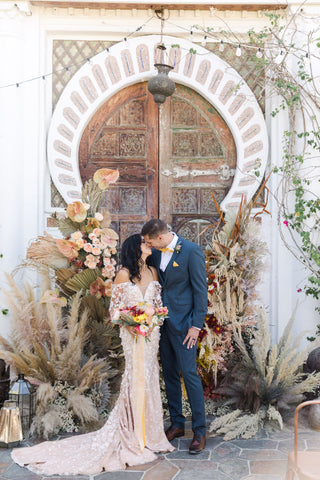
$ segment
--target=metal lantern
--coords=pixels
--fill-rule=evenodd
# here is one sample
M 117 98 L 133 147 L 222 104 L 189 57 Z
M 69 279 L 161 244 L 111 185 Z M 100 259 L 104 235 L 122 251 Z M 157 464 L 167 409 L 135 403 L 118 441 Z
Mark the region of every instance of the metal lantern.
M 18 379 L 13 383 L 9 392 L 9 400 L 14 401 L 19 408 L 21 417 L 22 429 L 24 434 L 28 431 L 31 425 L 32 419 L 35 413 L 36 403 L 36 390 L 28 381 L 24 379 L 24 374 L 18 374 Z
M 0 447 L 4 447 L 11 448 L 18 446 L 23 438 L 22 427 L 21 422 L 20 411 L 15 402 L 8 400 L 6 400 L 0 412 Z
M 174 93 L 175 88 L 175 84 L 173 80 L 168 77 L 169 72 L 174 68 L 169 65 L 160 63 L 156 63 L 154 66 L 157 68 L 158 72 L 157 76 L 151 78 L 148 83 L 148 90 L 154 95 L 154 100 L 158 105 L 165 102 L 166 98 Z

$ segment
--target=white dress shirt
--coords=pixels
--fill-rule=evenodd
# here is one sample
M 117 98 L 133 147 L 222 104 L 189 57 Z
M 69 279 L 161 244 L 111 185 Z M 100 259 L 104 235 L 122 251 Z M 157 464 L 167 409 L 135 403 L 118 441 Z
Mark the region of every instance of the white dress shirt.
M 173 232 L 169 232 L 172 233 L 174 235 L 172 240 L 170 243 L 166 248 L 168 248 L 172 250 L 172 252 L 169 251 L 165 252 L 161 252 L 161 256 L 160 269 L 164 272 L 168 264 L 169 263 L 173 253 L 173 251 L 178 241 L 178 236 Z

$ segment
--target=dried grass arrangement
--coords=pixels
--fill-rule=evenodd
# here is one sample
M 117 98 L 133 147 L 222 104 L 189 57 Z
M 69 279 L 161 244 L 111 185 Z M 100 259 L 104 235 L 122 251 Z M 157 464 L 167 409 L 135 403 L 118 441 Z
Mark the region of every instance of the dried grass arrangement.
M 55 238 L 47 233 L 41 235 L 28 247 L 26 259 L 18 269 L 24 271 L 31 268 L 41 280 L 35 288 L 26 283 L 21 291 L 12 277 L 8 276 L 9 288 L 7 293 L 12 321 L 12 333 L 9 342 L 0 336 L 1 356 L 18 372 L 24 373 L 32 383 L 38 386 L 38 406 L 31 433 L 47 438 L 59 431 L 75 431 L 81 428 L 96 429 L 102 414 L 112 408 L 118 393 L 124 363 L 118 328 L 108 323 L 108 309 L 110 301 L 111 287 L 117 261 L 117 233 L 110 228 L 110 213 L 105 209 L 99 213 L 101 197 L 110 184 L 117 181 L 119 174 L 118 170 L 102 169 L 95 172 L 93 179 L 85 183 L 82 192 L 82 201 L 75 201 L 67 206 L 65 215 L 53 215 L 63 238 Z M 35 289 L 41 292 L 37 298 Z
M 316 392 L 320 381 L 320 372 L 304 373 L 302 367 L 314 345 L 310 345 L 304 350 L 298 351 L 300 338 L 294 339 L 291 331 L 294 318 L 294 313 L 289 321 L 278 344 L 271 347 L 269 329 L 265 311 L 262 307 L 258 314 L 256 326 L 252 328 L 252 337 L 249 342 L 244 341 L 241 329 L 234 328 L 233 334 L 235 343 L 241 354 L 241 359 L 226 376 L 223 384 L 217 391 L 224 396 L 224 412 L 220 415 L 218 409 L 217 418 L 210 424 L 210 431 L 218 435 L 224 434 L 224 440 L 230 440 L 238 437 L 249 438 L 255 435 L 261 428 L 268 429 L 282 428 L 283 420 L 292 407 L 304 400 L 304 394 L 311 392 Z M 225 407 L 229 407 L 227 413 Z
M 109 383 L 110 367 L 106 359 L 97 359 L 95 355 L 88 357 L 84 356 L 84 348 L 88 338 L 86 326 L 88 318 L 87 311 L 80 311 L 81 298 L 79 293 L 74 296 L 67 307 L 65 300 L 50 289 L 51 278 L 42 276 L 40 298 L 36 298 L 35 290 L 27 282 L 21 290 L 12 277 L 8 275 L 9 288 L 6 293 L 12 318 L 12 333 L 8 340 L 0 335 L 0 355 L 15 372 L 23 372 L 32 383 L 37 386 L 37 409 L 30 433 L 47 438 L 59 431 L 74 431 L 81 427 L 85 427 L 98 422 L 101 411 L 106 408 L 110 399 Z
M 256 215 L 252 216 L 252 208 L 258 205 L 255 201 L 247 204 L 242 200 L 239 209 L 231 209 L 224 215 L 221 211 L 213 195 L 212 196 L 220 217 L 212 235 L 212 244 L 208 245 L 205 252 L 207 265 L 208 291 L 208 312 L 204 327 L 199 335 L 198 356 L 199 371 L 204 385 L 206 398 L 216 398 L 215 390 L 220 377 L 228 370 L 234 348 L 233 331 L 249 328 L 255 321 L 255 311 L 259 299 L 256 292 L 256 288 L 260 281 L 264 270 L 264 260 L 268 251 L 267 244 L 260 238 L 260 224 Z M 262 204 L 262 211 L 266 212 L 266 204 Z

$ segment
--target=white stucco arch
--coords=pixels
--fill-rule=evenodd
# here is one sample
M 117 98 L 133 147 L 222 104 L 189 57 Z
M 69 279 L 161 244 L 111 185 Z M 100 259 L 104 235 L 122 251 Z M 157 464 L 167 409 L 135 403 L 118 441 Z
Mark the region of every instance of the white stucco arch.
M 47 150 L 50 173 L 57 188 L 67 203 L 80 198 L 82 184 L 79 169 L 78 154 L 79 144 L 84 130 L 90 119 L 100 106 L 120 90 L 130 85 L 148 80 L 157 73 L 154 64 L 155 47 L 160 40 L 158 35 L 150 35 L 123 41 L 96 55 L 74 75 L 62 93 L 52 117 L 48 133 Z M 239 205 L 242 196 L 249 200 L 257 189 L 259 182 L 253 171 L 259 165 L 260 174 L 264 172 L 268 156 L 268 137 L 264 118 L 254 94 L 235 69 L 211 52 L 186 40 L 165 36 L 163 40 L 169 53 L 170 63 L 175 66 L 170 76 L 173 80 L 191 88 L 208 100 L 218 111 L 227 123 L 233 135 L 237 150 L 237 168 L 233 183 L 221 206 L 223 210 Z M 197 50 L 196 54 L 190 53 L 190 49 Z

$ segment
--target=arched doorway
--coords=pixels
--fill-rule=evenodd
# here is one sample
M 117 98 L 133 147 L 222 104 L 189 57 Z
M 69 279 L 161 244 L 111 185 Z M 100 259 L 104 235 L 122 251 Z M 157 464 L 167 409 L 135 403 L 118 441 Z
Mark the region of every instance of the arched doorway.
M 174 230 L 194 241 L 207 224 L 214 221 L 216 214 L 215 207 L 211 197 L 211 191 L 220 203 L 226 195 L 233 182 L 237 160 L 236 149 L 233 137 L 227 124 L 209 102 L 191 88 L 177 84 L 174 93 L 159 110 L 147 88 L 147 82 L 142 82 L 122 89 L 100 107 L 88 123 L 81 138 L 79 149 L 79 165 L 82 182 L 91 177 L 95 170 L 103 167 L 120 169 L 120 180 L 106 192 L 100 204 L 112 212 L 114 228 L 120 233 L 120 243 L 129 235 L 140 231 L 144 222 L 153 217 L 159 217 L 171 224 Z M 199 238 L 199 243 L 205 243 L 205 236 Z

